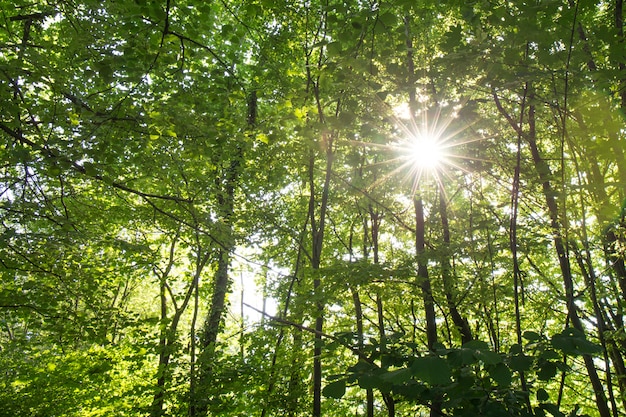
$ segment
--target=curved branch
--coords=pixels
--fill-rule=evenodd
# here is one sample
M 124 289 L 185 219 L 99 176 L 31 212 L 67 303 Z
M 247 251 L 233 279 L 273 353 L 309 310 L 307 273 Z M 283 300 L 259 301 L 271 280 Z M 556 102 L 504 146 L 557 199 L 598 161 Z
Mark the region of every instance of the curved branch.
M 109 185 L 113 187 L 139 196 L 143 198 L 150 198 L 162 200 L 174 201 L 180 203 L 190 203 L 191 200 L 175 196 L 154 194 L 145 192 L 135 189 L 97 173 L 93 172 L 85 166 L 78 163 L 63 155 L 59 150 L 40 145 L 29 139 L 24 136 L 21 131 L 15 131 L 2 122 L 0 122 L 0 129 L 23 145 L 26 145 L 39 152 L 45 157 L 52 160 L 59 160 L 69 165 L 73 171 L 80 173 L 86 176 Z

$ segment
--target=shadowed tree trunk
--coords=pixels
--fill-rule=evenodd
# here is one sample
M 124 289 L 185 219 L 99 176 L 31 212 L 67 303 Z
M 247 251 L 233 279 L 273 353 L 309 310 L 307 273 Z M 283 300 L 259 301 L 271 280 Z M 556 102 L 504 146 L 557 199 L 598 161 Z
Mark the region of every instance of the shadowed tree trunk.
M 201 333 L 201 352 L 199 356 L 198 380 L 195 386 L 195 392 L 191 393 L 190 417 L 205 417 L 208 409 L 208 395 L 213 369 L 213 364 L 216 342 L 221 329 L 221 325 L 224 313 L 226 296 L 230 289 L 229 266 L 230 268 L 231 254 L 236 246 L 233 235 L 233 219 L 235 204 L 235 195 L 242 167 L 243 149 L 242 144 L 237 144 L 236 153 L 232 158 L 222 177 L 216 178 L 215 183 L 218 194 L 218 201 L 219 217 L 221 228 L 219 235 L 221 239 L 217 244 L 217 268 L 214 278 L 212 294 L 208 314 Z M 247 108 L 248 112 L 247 121 L 247 128 L 250 132 L 256 124 L 257 110 L 257 95 L 255 89 L 248 95 Z
M 315 275 L 314 282 L 314 293 L 320 300 L 316 302 L 315 339 L 314 355 L 313 378 L 313 417 L 321 417 L 321 391 L 322 371 L 321 367 L 322 339 L 324 306 L 320 292 L 321 280 L 318 274 L 321 262 L 325 225 L 325 221 L 328 202 L 333 155 L 332 146 L 332 139 L 330 135 L 327 139 L 326 160 L 326 172 L 322 192 L 321 203 L 319 211 L 319 222 L 316 218 L 315 201 L 314 173 L 313 158 L 312 156 L 309 168 L 310 180 L 310 220 L 311 224 L 313 248 L 312 252 L 311 263 Z
M 190 284 L 180 305 L 177 303 L 173 293 L 167 282 L 169 276 L 174 264 L 175 249 L 180 236 L 176 235 L 171 242 L 170 247 L 168 263 L 163 271 L 155 271 L 159 277 L 160 283 L 160 289 L 159 294 L 162 329 L 159 336 L 159 363 L 157 373 L 157 385 L 151 408 L 151 416 L 155 417 L 164 415 L 164 403 L 166 395 L 166 384 L 168 380 L 169 366 L 171 358 L 174 353 L 174 347 L 177 340 L 177 331 L 180 320 L 198 286 L 200 276 L 209 258 L 210 251 L 204 252 L 198 242 L 198 252 L 196 260 L 195 270 Z M 168 318 L 168 294 L 173 307 L 174 311 L 172 316 Z
M 473 339 L 471 330 L 467 319 L 463 317 L 458 310 L 454 296 L 456 289 L 453 281 L 452 272 L 452 268 L 450 264 L 450 234 L 447 210 L 447 203 L 445 193 L 442 186 L 440 186 L 439 201 L 439 210 L 441 219 L 443 236 L 444 253 L 441 260 L 443 285 L 446 299 L 446 303 L 454 324 L 461 336 L 461 342 L 464 343 L 471 341 Z
M 416 231 L 415 238 L 415 244 L 418 267 L 417 273 L 418 283 L 422 291 L 425 315 L 426 325 L 427 345 L 429 350 L 434 350 L 434 347 L 437 342 L 437 331 L 436 318 L 434 306 L 434 301 L 425 253 L 425 224 L 422 198 L 416 196 L 414 200 Z

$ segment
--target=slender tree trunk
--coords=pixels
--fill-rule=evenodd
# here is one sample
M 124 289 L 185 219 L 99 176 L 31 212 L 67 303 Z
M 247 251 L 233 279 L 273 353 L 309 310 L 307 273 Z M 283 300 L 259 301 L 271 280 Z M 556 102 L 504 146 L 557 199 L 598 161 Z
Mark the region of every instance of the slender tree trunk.
M 232 239 L 232 226 L 230 222 L 234 207 L 234 182 L 237 176 L 233 171 L 238 169 L 237 164 L 233 162 L 230 167 L 231 172 L 228 176 L 225 196 L 222 202 L 224 211 L 224 236 L 228 236 L 219 244 L 224 245 L 217 250 L 218 259 L 216 272 L 214 278 L 213 289 L 208 314 L 201 333 L 201 352 L 198 358 L 199 363 L 195 397 L 191 399 L 192 403 L 190 410 L 191 417 L 205 417 L 208 407 L 208 394 L 213 371 L 213 363 L 217 338 L 221 330 L 222 318 L 224 313 L 226 296 L 230 288 L 229 270 L 230 262 L 230 253 L 235 248 Z
M 313 364 L 313 392 L 312 417 L 321 417 L 321 401 L 322 365 L 321 361 L 322 345 L 322 336 L 324 317 L 324 305 L 320 292 L 321 281 L 318 272 L 320 268 L 327 210 L 334 155 L 334 132 L 326 130 L 321 133 L 320 143 L 321 148 L 325 154 L 326 162 L 324 183 L 321 192 L 321 199 L 319 207 L 319 218 L 317 218 L 315 187 L 314 183 L 315 155 L 312 150 L 309 161 L 309 188 L 310 192 L 309 209 L 312 243 L 311 264 L 314 276 L 314 293 L 317 298 L 316 306 L 315 335 L 315 342 Z M 326 121 L 324 109 L 320 95 L 320 82 L 319 75 L 314 76 L 311 70 L 310 56 L 312 52 L 307 50 L 306 62 L 307 84 L 307 93 L 312 91 L 317 111 L 318 120 L 321 125 L 325 125 Z M 326 27 L 327 12 L 325 10 L 323 18 L 320 22 L 319 30 L 315 37 L 325 35 Z M 323 53 L 320 52 L 317 63 L 318 68 L 323 67 Z M 340 106 L 340 101 L 338 99 L 334 115 L 337 116 Z
M 314 293 L 318 299 L 316 303 L 315 338 L 313 373 L 313 417 L 321 417 L 321 393 L 322 371 L 321 361 L 322 347 L 323 316 L 324 312 L 324 303 L 321 298 L 320 288 L 321 282 L 318 272 L 320 268 L 325 226 L 325 221 L 328 202 L 333 159 L 332 142 L 332 136 L 328 133 L 326 143 L 326 170 L 319 213 L 319 223 L 315 217 L 314 160 L 312 155 L 309 168 L 311 200 L 310 198 L 310 208 L 313 246 L 311 262 L 315 275 L 314 282 Z
M 383 311 L 383 301 L 380 293 L 376 293 L 376 297 L 377 313 L 379 333 L 381 361 L 381 368 L 387 368 L 385 363 L 386 359 L 385 357 L 387 353 L 385 328 Z M 375 210 L 370 204 L 369 209 L 371 224 L 372 250 L 374 264 L 379 264 L 379 231 L 381 220 L 381 214 Z M 395 416 L 395 399 L 391 393 L 381 392 L 385 405 L 386 405 L 389 417 Z M 367 406 L 369 411 L 371 408 L 372 416 L 374 411 L 373 402 L 373 392 L 367 392 L 368 403 Z
M 282 313 L 282 318 L 286 318 L 290 309 L 291 300 L 294 293 L 294 288 L 297 282 L 302 264 L 303 253 L 304 249 L 303 243 L 306 238 L 308 224 L 310 215 L 307 215 L 306 219 L 301 231 L 296 259 L 294 265 L 294 269 L 285 297 L 285 301 Z M 285 329 L 281 327 L 273 350 L 270 369 L 270 373 L 267 385 L 266 403 L 263 406 L 260 416 L 265 417 L 268 412 L 270 398 L 274 391 L 276 382 L 276 365 L 280 350 L 282 344 L 285 336 Z M 300 329 L 294 329 L 294 345 L 294 353 L 297 346 L 301 348 L 302 337 L 302 333 Z M 302 321 L 299 315 L 295 321 L 300 323 Z M 292 376 L 298 372 L 297 369 L 293 369 Z M 297 406 L 295 404 L 290 408 L 295 410 Z M 298 367 L 298 363 L 294 362 L 294 367 Z
M 428 261 L 425 254 L 425 224 L 423 207 L 423 203 L 421 197 L 415 195 L 414 200 L 416 230 L 415 241 L 416 253 L 418 265 L 418 282 L 422 291 L 425 314 L 427 340 L 428 350 L 433 351 L 437 342 L 437 330 L 434 298 L 432 294 L 431 283 L 427 265 Z M 442 415 L 441 408 L 441 403 L 437 400 L 433 400 L 430 407 L 430 417 L 437 417 Z
M 286 409 L 288 417 L 295 417 L 299 415 L 299 406 L 306 388 L 303 384 L 302 379 L 302 357 L 305 355 L 303 347 L 303 333 L 301 329 L 294 328 L 292 329 L 293 339 L 292 347 L 290 354 L 292 363 L 288 387 L 288 399 Z M 293 317 L 298 323 L 302 323 L 302 316 Z
M 484 294 L 491 294 L 489 302 L 481 302 L 477 310 L 482 310 L 484 314 L 484 318 L 487 328 L 490 340 L 495 352 L 500 352 L 500 343 L 498 295 L 497 286 L 495 282 L 495 264 L 493 242 L 489 224 L 481 221 L 481 225 L 474 225 L 474 215 L 474 197 L 477 193 L 472 189 L 473 185 L 467 184 L 470 186 L 469 193 L 469 203 L 470 209 L 468 215 L 470 232 L 472 241 L 474 240 L 474 231 L 480 231 L 480 229 L 484 229 L 486 241 L 486 254 L 489 261 L 490 281 L 488 284 L 485 279 L 480 279 L 479 293 Z M 481 187 L 478 191 L 478 195 L 482 195 L 483 191 Z M 476 267 L 480 267 L 475 259 Z M 479 184 L 483 181 L 476 181 Z
M 167 325 L 168 314 L 167 307 L 167 280 L 174 265 L 174 257 L 176 244 L 178 240 L 178 235 L 171 242 L 170 247 L 168 263 L 164 270 L 158 273 L 160 282 L 159 289 L 160 311 L 160 322 L 162 326 L 159 336 L 159 345 L 158 349 L 159 355 L 159 360 L 157 370 L 157 384 L 151 408 L 151 417 L 158 417 L 164 415 L 164 404 L 166 393 L 166 387 L 167 375 L 171 354 L 171 342 L 172 336 L 170 329 Z M 158 272 L 156 266 L 154 272 Z M 176 330 L 174 327 L 174 334 Z
M 569 257 L 562 234 L 563 230 L 560 219 L 557 201 L 550 180 L 552 175 L 550 168 L 540 154 L 536 140 L 535 115 L 535 104 L 529 105 L 528 120 L 529 131 L 525 135 L 502 106 L 498 97 L 494 94 L 495 103 L 502 115 L 506 117 L 510 124 L 518 133 L 522 133 L 529 146 L 534 164 L 541 183 L 550 221 L 550 226 L 553 233 L 553 239 L 561 271 L 569 320 L 574 328 L 584 334 L 586 333 L 578 313 L 578 309 L 575 303 L 574 286 Z M 598 375 L 593 359 L 590 355 L 582 355 L 591 384 L 593 388 L 600 417 L 610 417 L 610 413 L 602 382 Z M 529 95 L 530 102 L 534 101 L 532 91 Z
M 168 339 L 168 329 L 164 325 L 159 336 L 159 360 L 157 370 L 157 382 L 156 391 L 153 400 L 151 413 L 151 417 L 158 417 L 164 414 L 165 387 L 170 355 Z M 160 322 L 165 324 L 167 317 L 167 308 L 166 289 L 164 283 L 162 282 L 159 289 L 160 307 L 161 313 L 160 318 Z
M 188 404 L 188 414 L 192 415 L 191 411 L 193 410 L 194 402 L 196 391 L 196 385 L 198 381 L 197 376 L 197 332 L 197 324 L 199 313 L 200 300 L 199 285 L 197 285 L 194 291 L 194 307 L 190 325 L 190 341 L 189 345 L 190 351 L 189 396 L 190 400 Z
M 428 272 L 427 261 L 425 254 L 425 224 L 422 198 L 416 196 L 414 200 L 416 231 L 415 240 L 415 244 L 418 267 L 417 275 L 423 298 L 426 324 L 427 345 L 429 350 L 434 350 L 434 347 L 437 342 L 437 331 L 436 318 L 434 306 L 434 299 L 432 293 L 431 284 Z
M 373 209 L 373 208 L 370 204 L 370 213 L 372 225 L 371 229 L 373 258 L 374 264 L 379 264 L 379 238 L 381 219 L 381 214 Z M 384 324 L 383 307 L 383 303 L 380 294 L 377 294 L 376 300 L 377 305 L 380 341 L 381 361 L 386 350 L 386 340 Z M 380 391 L 384 402 L 387 408 L 388 416 L 391 417 L 395 416 L 395 400 L 392 394 Z M 372 410 L 373 408 L 373 392 L 372 394 Z
M 312 151 L 309 161 L 309 187 L 310 191 L 309 208 L 309 218 L 311 226 L 312 243 L 311 264 L 314 275 L 314 293 L 317 298 L 316 307 L 314 355 L 313 362 L 313 417 L 321 417 L 321 396 L 322 368 L 321 364 L 322 340 L 324 305 L 320 291 L 321 281 L 318 273 L 321 263 L 322 252 L 329 195 L 333 161 L 333 133 L 323 132 L 321 142 L 325 148 L 326 166 L 324 182 L 322 187 L 319 214 L 319 220 L 317 217 L 315 187 L 315 155 Z M 324 123 L 324 114 L 322 109 L 317 81 L 315 81 L 313 86 L 318 109 L 318 115 L 321 123 Z
M 473 339 L 471 330 L 467 319 L 463 317 L 458 310 L 454 297 L 455 287 L 453 282 L 452 271 L 449 258 L 450 248 L 450 235 L 446 197 L 441 185 L 439 196 L 439 210 L 441 219 L 443 236 L 444 253 L 441 260 L 442 266 L 442 277 L 447 306 L 455 326 L 461 337 L 461 343 L 467 343 Z
M 423 297 L 426 321 L 427 345 L 429 350 L 433 350 L 437 340 L 437 331 L 434 306 L 434 301 L 431 288 L 431 283 L 428 274 L 427 260 L 425 257 L 425 227 L 423 207 L 423 202 L 421 196 L 414 195 L 413 199 L 415 214 L 415 222 L 416 226 L 415 243 L 416 253 L 418 265 L 418 279 L 422 292 Z M 412 36 L 410 28 L 411 16 L 404 16 L 405 37 L 405 41 L 407 53 L 407 68 L 409 83 L 415 82 L 415 75 Z M 414 120 L 417 113 L 417 100 L 415 86 L 409 87 L 409 106 L 411 119 Z M 417 184 L 414 184 L 414 192 L 417 192 Z
M 608 396 L 613 409 L 613 415 L 618 416 L 617 409 L 613 392 L 613 385 L 610 372 L 611 366 L 611 361 L 616 375 L 620 392 L 624 393 L 625 372 L 624 361 L 620 352 L 613 349 L 614 345 L 614 341 L 607 341 L 605 336 L 607 332 L 611 333 L 615 330 L 608 324 L 606 320 L 598 299 L 596 287 L 596 277 L 591 260 L 589 257 L 589 251 L 586 247 L 587 256 L 584 256 L 578 248 L 572 248 L 578 264 L 589 290 L 593 308 L 595 320 L 597 324 L 599 341 L 603 348 L 605 367 L 607 370 L 606 382 Z M 622 400 L 626 401 L 626 397 Z
M 522 133 L 521 130 L 517 132 L 516 155 L 516 162 L 511 193 L 511 214 L 509 230 L 509 241 L 513 264 L 513 280 L 514 298 L 515 324 L 517 343 L 522 345 L 522 328 L 520 306 L 520 291 L 522 300 L 524 299 L 522 275 L 519 262 L 518 251 L 517 221 L 519 202 L 521 163 L 521 155 Z M 522 126 L 525 113 L 528 88 L 528 84 L 526 84 L 521 106 L 518 126 Z M 522 390 L 528 392 L 525 372 L 520 370 L 520 378 Z M 532 409 L 529 396 L 525 397 L 527 411 Z M 526 52 L 528 54 L 528 44 Z
M 377 263 L 378 257 L 378 227 L 380 223 L 380 215 L 376 212 L 371 204 L 368 208 L 370 219 L 372 225 L 370 230 L 368 226 L 367 216 L 363 216 L 363 250 L 364 258 L 368 259 L 369 249 L 367 243 L 370 239 L 369 232 L 371 229 L 374 263 Z M 362 306 L 358 290 L 352 286 L 350 288 L 354 305 L 357 330 L 357 346 L 360 352 L 364 350 L 364 338 L 363 315 Z M 372 388 L 366 388 L 366 417 L 374 417 L 374 393 Z M 352 246 L 349 248 L 352 254 Z
M 160 287 L 161 317 L 163 327 L 159 339 L 159 366 L 157 372 L 157 386 L 150 412 L 152 417 L 160 416 L 164 414 L 164 402 L 166 394 L 166 386 L 168 374 L 168 368 L 177 338 L 177 331 L 180 320 L 186 310 L 193 295 L 196 294 L 200 276 L 205 266 L 208 261 L 210 252 L 203 253 L 199 245 L 194 274 L 191 282 L 180 305 L 178 305 L 167 283 L 167 279 L 174 264 L 174 250 L 178 237 L 177 235 L 171 245 L 169 262 L 167 267 L 160 275 L 161 282 Z M 167 319 L 167 300 L 166 293 L 170 294 L 170 299 L 175 309 L 168 326 Z
M 568 253 L 562 235 L 563 230 L 560 223 L 557 202 L 549 179 L 551 175 L 550 168 L 540 155 L 536 140 L 535 117 L 535 108 L 534 104 L 529 107 L 529 132 L 526 138 L 530 148 L 535 167 L 540 177 L 553 232 L 553 239 L 558 258 L 564 285 L 568 315 L 574 328 L 585 334 L 585 329 L 578 314 L 578 309 L 575 303 L 574 285 Z M 610 417 L 610 412 L 608 407 L 603 385 L 597 373 L 593 359 L 590 355 L 583 355 L 588 374 L 596 397 L 596 403 L 601 417 Z
M 413 200 L 415 212 L 415 220 L 416 228 L 415 243 L 418 266 L 418 282 L 422 291 L 426 323 L 427 343 L 428 349 L 432 351 L 437 342 L 437 332 L 435 311 L 430 279 L 428 273 L 427 260 L 425 256 L 425 227 L 423 207 L 423 202 L 420 196 L 414 195 Z M 407 66 L 409 83 L 415 83 L 413 49 L 412 36 L 410 28 L 410 24 L 411 20 L 410 16 L 405 16 L 404 21 L 406 41 L 407 57 Z M 411 118 L 414 122 L 417 112 L 417 100 L 415 86 L 409 87 L 409 106 Z M 431 402 L 430 411 L 430 417 L 441 416 L 441 404 L 437 400 Z M 412 192 L 417 193 L 418 184 L 415 178 Z
M 379 334 L 379 344 L 381 363 L 381 369 L 388 369 L 387 357 L 386 334 L 384 324 L 383 304 L 381 296 L 379 292 L 376 296 L 377 315 Z M 387 413 L 388 417 L 395 417 L 395 400 L 391 393 L 383 392 L 381 391 L 382 396 L 387 409 Z
M 218 198 L 219 217 L 222 228 L 220 235 L 222 239 L 218 242 L 217 257 L 217 267 L 214 279 L 212 296 L 206 320 L 203 327 L 201 339 L 201 353 L 199 357 L 198 382 L 196 386 L 197 391 L 191 400 L 190 411 L 190 417 L 205 417 L 208 407 L 208 392 L 213 370 L 214 350 L 220 330 L 224 313 L 226 296 L 230 289 L 229 271 L 230 267 L 231 254 L 235 246 L 233 235 L 233 219 L 235 203 L 235 194 L 238 184 L 243 158 L 243 147 L 238 144 L 236 154 L 231 160 L 222 178 L 216 178 L 216 187 L 219 191 Z M 249 94 L 247 105 L 248 109 L 247 124 L 247 129 L 252 130 L 256 124 L 257 110 L 257 95 L 255 89 Z
M 353 287 L 350 288 L 351 292 L 355 311 L 355 315 L 357 330 L 357 347 L 359 351 L 363 351 L 364 345 L 364 340 L 363 317 L 362 307 L 359 294 L 357 290 Z M 373 417 L 374 415 L 373 390 L 369 387 L 366 391 L 366 417 Z

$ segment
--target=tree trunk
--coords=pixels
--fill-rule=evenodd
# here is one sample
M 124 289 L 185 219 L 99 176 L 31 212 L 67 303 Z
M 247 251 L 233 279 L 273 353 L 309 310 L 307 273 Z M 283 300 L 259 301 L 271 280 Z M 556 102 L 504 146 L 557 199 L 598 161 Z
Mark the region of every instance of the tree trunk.
M 553 235 L 553 239 L 562 275 L 563 284 L 565 291 L 565 300 L 569 319 L 575 329 L 585 334 L 585 329 L 579 316 L 574 294 L 574 285 L 568 253 L 562 236 L 563 230 L 560 219 L 557 201 L 550 180 L 552 174 L 549 166 L 540 154 L 536 139 L 535 104 L 530 104 L 528 114 L 528 121 L 529 131 L 523 135 L 529 146 L 537 174 L 540 179 L 547 208 Z M 600 417 L 610 417 L 610 411 L 608 407 L 603 385 L 599 377 L 592 356 L 585 354 L 583 358 L 591 384 L 593 388 Z M 498 97 L 494 94 L 495 103 L 499 110 L 507 119 L 516 132 L 521 133 L 521 127 L 516 124 L 502 106 Z M 532 86 L 528 86 L 530 92 L 528 96 L 531 103 L 533 102 Z
M 190 412 L 190 417 L 205 417 L 208 407 L 208 392 L 213 370 L 214 350 L 220 331 L 225 308 L 225 300 L 230 288 L 229 272 L 231 255 L 235 247 L 235 242 L 233 236 L 233 219 L 235 203 L 235 194 L 238 184 L 243 158 L 243 147 L 237 143 L 237 151 L 221 178 L 216 178 L 217 195 L 220 222 L 222 227 L 219 235 L 223 238 L 217 243 L 219 247 L 217 251 L 217 269 L 215 273 L 210 307 L 203 327 L 201 339 L 201 353 L 198 358 L 199 362 L 197 390 L 191 399 Z M 257 95 L 255 89 L 248 95 L 247 108 L 247 129 L 252 130 L 256 124 L 257 110 Z
M 434 347 L 437 342 L 437 333 L 436 318 L 434 306 L 434 299 L 432 293 L 431 284 L 428 272 L 427 261 L 425 254 L 425 224 L 422 198 L 417 196 L 414 198 L 415 218 L 416 227 L 415 244 L 418 267 L 417 275 L 418 279 L 418 283 L 422 291 L 424 306 L 426 324 L 427 346 L 430 351 L 434 350 Z
M 157 383 L 151 407 L 150 417 L 158 417 L 164 415 L 164 404 L 166 396 L 166 384 L 168 380 L 169 364 L 172 356 L 177 335 L 178 324 L 182 315 L 186 309 L 192 293 L 194 292 L 197 286 L 196 273 L 188 290 L 182 304 L 178 306 L 173 298 L 174 313 L 171 318 L 168 315 L 168 302 L 167 295 L 169 291 L 167 281 L 174 265 L 175 249 L 179 238 L 178 233 L 172 240 L 170 246 L 168 262 L 164 270 L 160 271 L 155 267 L 154 270 L 159 277 L 160 322 L 162 326 L 159 336 L 159 359 L 157 371 Z M 197 267 L 202 269 L 203 265 L 199 263 Z M 171 320 L 168 326 L 168 319 Z
M 589 254 L 590 252 L 588 247 L 584 248 L 587 256 L 584 256 L 578 247 L 574 247 L 573 251 L 587 286 L 589 290 L 594 313 L 594 318 L 597 324 L 598 336 L 601 345 L 603 349 L 605 364 L 605 369 L 610 369 L 612 363 L 615 374 L 622 397 L 624 396 L 625 390 L 626 377 L 624 360 L 620 351 L 619 347 L 615 345 L 615 340 L 607 340 L 606 335 L 613 333 L 615 329 L 605 320 L 605 312 L 603 312 L 598 297 L 596 286 L 596 282 L 597 278 Z M 607 373 L 606 378 L 607 390 L 610 402 L 612 406 L 614 415 L 617 415 L 617 408 L 613 392 L 613 385 L 610 371 Z M 624 407 L 626 405 L 626 398 L 622 398 Z
M 324 141 L 326 144 L 326 170 L 319 213 L 319 222 L 315 219 L 314 167 L 314 160 L 312 155 L 309 168 L 310 182 L 310 191 L 311 195 L 309 209 L 312 233 L 313 248 L 312 253 L 311 264 L 315 274 L 314 283 L 314 293 L 318 300 L 316 303 L 315 337 L 313 373 L 313 417 L 321 417 L 321 393 L 322 371 L 321 362 L 322 344 L 322 340 L 324 305 L 320 291 L 321 281 L 318 273 L 321 263 L 321 259 L 325 226 L 325 221 L 328 203 L 331 176 L 332 172 L 333 154 L 332 148 L 333 144 L 332 135 L 328 134 L 323 134 L 327 137 Z
M 159 294 L 161 311 L 161 323 L 163 327 L 159 336 L 159 362 L 157 372 L 157 384 L 150 412 L 151 417 L 156 417 L 164 415 L 164 403 L 166 395 L 166 385 L 168 376 L 169 366 L 177 337 L 178 324 L 198 286 L 199 278 L 202 271 L 208 260 L 209 256 L 208 252 L 203 255 L 199 245 L 194 275 L 181 304 L 178 305 L 172 294 L 167 282 L 170 273 L 174 265 L 174 260 L 175 248 L 179 237 L 177 234 L 172 241 L 170 246 L 169 259 L 166 268 L 158 274 L 160 281 L 160 290 Z M 171 318 L 168 317 L 167 302 L 167 296 L 168 292 L 174 308 L 174 312 Z M 169 326 L 166 322 L 170 318 Z
M 164 325 L 159 336 L 159 360 L 157 370 L 157 382 L 156 391 L 153 400 L 151 413 L 151 417 L 161 417 L 164 413 L 165 386 L 166 380 L 166 375 L 171 354 L 170 347 L 168 341 L 168 329 Z M 160 318 L 160 322 L 165 325 L 167 318 L 167 308 L 166 289 L 163 277 L 159 288 L 160 307 L 161 313 Z
M 363 313 L 359 293 L 354 287 L 350 287 L 351 291 L 355 310 L 355 314 L 357 329 L 357 346 L 359 351 L 363 351 L 364 345 Z M 366 417 L 374 417 L 374 405 L 373 390 L 370 388 L 366 388 Z
M 450 235 L 446 197 L 442 186 L 440 186 L 439 201 L 439 210 L 441 219 L 443 236 L 444 253 L 441 258 L 443 285 L 446 299 L 446 303 L 454 324 L 461 337 L 461 344 L 469 342 L 473 339 L 471 330 L 467 319 L 463 317 L 458 310 L 454 297 L 455 287 L 453 282 L 452 271 L 449 258 L 450 248 Z

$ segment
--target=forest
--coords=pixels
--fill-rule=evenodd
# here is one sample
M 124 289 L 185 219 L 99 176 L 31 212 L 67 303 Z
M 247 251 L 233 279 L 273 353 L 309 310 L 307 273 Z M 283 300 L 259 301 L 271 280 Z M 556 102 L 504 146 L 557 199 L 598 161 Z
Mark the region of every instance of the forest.
M 626 47 L 623 0 L 0 0 L 0 417 L 165 416 L 234 416 L 625 417 L 626 409 Z

